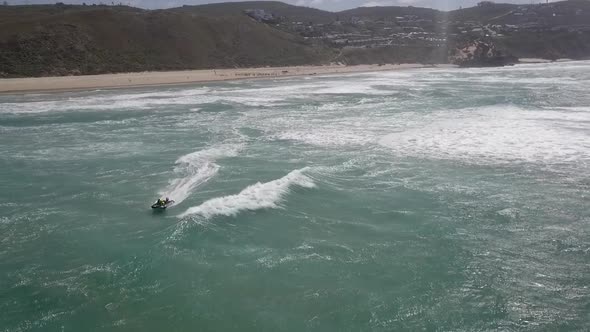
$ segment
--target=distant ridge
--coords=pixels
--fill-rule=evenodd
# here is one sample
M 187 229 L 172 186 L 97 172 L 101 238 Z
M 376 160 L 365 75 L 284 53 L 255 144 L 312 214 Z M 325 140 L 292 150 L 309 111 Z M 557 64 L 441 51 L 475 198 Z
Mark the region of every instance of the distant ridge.
M 296 6 L 276 1 L 246 1 L 242 2 L 237 2 L 217 3 L 189 6 L 188 5 L 181 7 L 168 9 L 174 11 L 187 12 L 199 15 L 208 16 L 218 16 L 241 15 L 248 9 L 262 9 L 271 12 L 280 17 L 285 17 L 291 20 L 298 21 L 320 23 L 328 23 L 334 21 L 337 17 L 336 13 L 325 11 L 318 9 L 307 7 Z
M 337 63 L 352 64 L 407 63 L 448 63 L 459 46 L 478 40 L 509 56 L 552 59 L 563 58 L 583 59 L 590 57 L 590 0 L 569 0 L 546 4 L 518 5 L 483 2 L 480 6 L 447 12 L 417 7 L 363 7 L 335 13 L 273 1 L 233 2 L 181 7 L 162 10 L 147 10 L 123 6 L 40 5 L 28 6 L 0 6 L 0 77 L 16 77 L 93 74 L 122 72 L 267 66 L 282 66 Z M 247 13 L 249 9 L 273 18 L 267 21 Z
M 302 38 L 254 21 L 245 15 L 218 16 L 198 16 L 178 9 L 150 11 L 127 7 L 85 6 L 30 6 L 14 7 L 0 7 L 0 75 L 5 77 L 111 73 L 135 71 L 192 69 L 319 64 L 326 62 L 334 52 L 329 49 L 306 44 Z

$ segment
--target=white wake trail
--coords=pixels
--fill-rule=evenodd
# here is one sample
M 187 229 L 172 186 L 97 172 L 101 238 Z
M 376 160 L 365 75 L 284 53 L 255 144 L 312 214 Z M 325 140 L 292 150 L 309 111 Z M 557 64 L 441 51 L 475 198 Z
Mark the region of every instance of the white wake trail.
M 169 185 L 159 193 L 163 197 L 168 197 L 173 200 L 178 204 L 185 200 L 191 193 L 196 188 L 206 182 L 218 173 L 220 166 L 214 162 L 220 158 L 236 156 L 243 147 L 243 144 L 224 144 L 207 149 L 191 153 L 180 157 L 176 162 L 176 166 L 173 171 L 179 176 L 170 181 Z
M 289 191 L 290 187 L 294 185 L 306 188 L 316 187 L 311 178 L 304 174 L 305 168 L 302 169 L 296 170 L 279 179 L 264 183 L 259 182 L 253 185 L 247 187 L 238 194 L 210 199 L 198 206 L 190 208 L 178 217 L 183 217 L 191 215 L 198 215 L 207 219 L 217 215 L 234 216 L 243 211 L 247 210 L 251 211 L 261 209 L 277 208 L 278 204 Z

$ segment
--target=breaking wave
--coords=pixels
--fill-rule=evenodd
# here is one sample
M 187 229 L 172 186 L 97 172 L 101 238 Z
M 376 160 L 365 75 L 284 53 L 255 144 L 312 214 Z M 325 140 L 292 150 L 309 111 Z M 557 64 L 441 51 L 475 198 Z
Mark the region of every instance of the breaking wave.
M 498 105 L 486 107 L 460 110 L 452 112 L 436 112 L 420 117 L 417 126 L 409 126 L 404 130 L 386 135 L 378 142 L 400 156 L 422 157 L 436 159 L 449 159 L 462 160 L 470 163 L 507 164 L 518 162 L 526 162 L 548 164 L 555 164 L 573 162 L 587 162 L 590 158 L 590 147 L 587 143 L 590 136 L 582 126 L 590 120 L 590 113 L 586 109 L 578 112 L 560 109 L 535 109 L 529 110 L 509 105 Z
M 178 177 L 170 181 L 169 185 L 159 193 L 163 197 L 169 197 L 175 201 L 175 204 L 178 204 L 185 200 L 195 188 L 203 184 L 216 175 L 220 167 L 215 161 L 219 158 L 236 156 L 243 147 L 243 144 L 226 144 L 195 152 L 182 156 L 177 159 L 174 172 Z
M 198 206 L 190 208 L 179 217 L 198 215 L 207 219 L 219 215 L 234 216 L 241 212 L 247 210 L 252 211 L 262 209 L 276 208 L 278 204 L 294 185 L 306 188 L 311 188 L 315 187 L 313 180 L 304 174 L 306 168 L 295 170 L 279 179 L 264 183 L 259 182 L 244 189 L 239 194 L 220 197 L 211 199 Z

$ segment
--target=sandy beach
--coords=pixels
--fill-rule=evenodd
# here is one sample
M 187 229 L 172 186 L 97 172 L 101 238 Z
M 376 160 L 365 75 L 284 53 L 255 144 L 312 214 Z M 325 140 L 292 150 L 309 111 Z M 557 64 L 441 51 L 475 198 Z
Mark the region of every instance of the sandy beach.
M 0 79 L 0 93 L 18 93 L 37 92 L 60 91 L 131 87 L 172 84 L 184 84 L 200 82 L 210 82 L 242 79 L 265 78 L 318 75 L 359 72 L 386 71 L 428 67 L 420 64 L 408 64 L 388 65 L 367 65 L 347 66 L 341 65 L 317 66 L 275 67 L 228 69 L 194 70 L 180 71 L 127 73 L 79 76 L 51 77 L 20 78 Z

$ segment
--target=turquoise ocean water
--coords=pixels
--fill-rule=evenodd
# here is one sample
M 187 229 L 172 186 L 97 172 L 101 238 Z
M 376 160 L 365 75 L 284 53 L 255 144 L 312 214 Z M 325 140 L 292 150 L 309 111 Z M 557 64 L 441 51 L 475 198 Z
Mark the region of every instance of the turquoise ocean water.
M 494 69 L 423 69 L 403 71 L 84 92 L 0 96 L 0 331 L 587 331 L 590 320 L 590 62 L 569 62 Z M 168 196 L 178 203 L 163 213 L 153 213 L 149 205 L 160 196 Z

